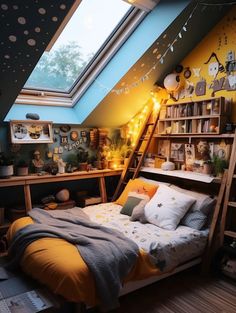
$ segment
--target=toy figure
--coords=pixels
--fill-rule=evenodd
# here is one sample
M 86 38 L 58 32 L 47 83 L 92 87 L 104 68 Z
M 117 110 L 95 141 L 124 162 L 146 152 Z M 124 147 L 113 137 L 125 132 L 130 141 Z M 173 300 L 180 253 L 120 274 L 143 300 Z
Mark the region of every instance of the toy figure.
M 40 156 L 40 152 L 37 150 L 35 150 L 33 156 L 34 154 L 34 158 L 32 160 L 32 164 L 35 171 L 37 173 L 41 172 L 43 170 L 44 162 L 41 158 Z

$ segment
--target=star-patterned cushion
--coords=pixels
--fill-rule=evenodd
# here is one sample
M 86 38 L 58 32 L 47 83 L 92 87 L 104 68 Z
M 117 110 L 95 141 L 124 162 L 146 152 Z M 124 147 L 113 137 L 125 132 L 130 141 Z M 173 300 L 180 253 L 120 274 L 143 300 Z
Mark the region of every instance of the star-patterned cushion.
M 175 230 L 178 225 L 180 221 L 192 205 L 196 200 L 195 198 L 188 195 L 184 195 L 181 193 L 169 187 L 164 185 L 160 185 L 157 191 L 150 201 L 146 205 L 144 211 L 145 217 L 148 222 L 162 228 L 170 230 Z

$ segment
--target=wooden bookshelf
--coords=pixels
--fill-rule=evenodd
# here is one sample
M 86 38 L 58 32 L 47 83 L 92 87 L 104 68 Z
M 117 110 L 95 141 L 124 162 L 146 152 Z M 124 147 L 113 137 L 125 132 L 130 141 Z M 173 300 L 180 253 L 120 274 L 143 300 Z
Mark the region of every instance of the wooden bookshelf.
M 162 108 L 159 121 L 157 130 L 158 134 L 163 136 L 182 135 L 218 135 L 223 132 L 230 113 L 230 102 L 226 101 L 224 97 L 219 97 L 217 98 L 211 98 L 199 101 L 184 102 L 180 103 L 172 104 L 167 104 Z

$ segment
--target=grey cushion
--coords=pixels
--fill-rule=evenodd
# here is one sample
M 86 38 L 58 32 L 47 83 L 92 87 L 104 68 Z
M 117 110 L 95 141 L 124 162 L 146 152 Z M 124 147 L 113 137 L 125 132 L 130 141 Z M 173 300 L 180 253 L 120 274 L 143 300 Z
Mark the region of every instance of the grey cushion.
M 197 211 L 201 211 L 203 213 L 208 216 L 208 215 L 212 213 L 213 210 L 216 203 L 216 199 L 211 197 L 210 195 L 184 189 L 174 185 L 171 185 L 170 187 L 184 194 L 186 194 L 196 198 L 196 202 L 191 206 L 190 211 L 191 212 Z
M 182 225 L 190 227 L 194 229 L 201 230 L 205 225 L 207 221 L 207 216 L 203 213 L 200 211 L 195 211 L 193 212 L 188 212 L 183 218 L 180 223 Z

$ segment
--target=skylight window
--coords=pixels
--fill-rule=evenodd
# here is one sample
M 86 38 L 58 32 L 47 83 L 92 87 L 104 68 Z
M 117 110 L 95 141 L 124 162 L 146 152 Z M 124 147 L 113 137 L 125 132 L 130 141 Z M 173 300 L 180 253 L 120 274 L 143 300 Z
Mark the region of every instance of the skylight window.
M 77 80 L 87 68 L 92 59 L 96 56 L 106 41 L 111 35 L 132 6 L 121 0 L 83 0 L 80 4 L 61 34 L 58 38 L 49 52 L 44 52 L 37 65 L 27 81 L 24 88 L 28 89 L 47 90 L 63 92 L 69 92 L 73 87 Z

